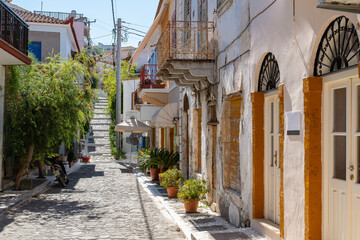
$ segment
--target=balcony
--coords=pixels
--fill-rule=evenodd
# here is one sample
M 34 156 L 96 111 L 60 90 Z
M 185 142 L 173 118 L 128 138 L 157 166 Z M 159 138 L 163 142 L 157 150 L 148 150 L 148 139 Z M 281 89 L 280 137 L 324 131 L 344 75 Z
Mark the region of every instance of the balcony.
M 155 76 L 158 70 L 158 65 L 156 64 L 145 64 L 142 69 L 140 76 L 140 88 L 147 88 L 145 89 L 154 88 L 165 88 L 167 84 L 163 84 L 160 78 Z
M 160 77 L 155 76 L 158 70 L 158 64 L 145 64 L 141 71 L 140 78 L 140 82 L 138 90 L 138 95 L 143 101 L 156 106 L 160 107 L 166 105 L 168 101 L 169 91 L 169 84 L 163 83 Z
M 177 21 L 170 21 L 165 28 L 157 44 L 158 54 L 158 61 L 159 69 L 156 75 L 165 81 L 174 81 L 179 86 L 185 86 L 189 87 L 193 90 L 199 90 L 210 86 L 214 81 L 213 73 L 214 71 L 214 50 L 213 35 L 214 27 L 213 22 L 178 21 Z
M 358 0 L 318 0 L 318 4 L 317 7 L 331 10 L 336 10 L 340 11 L 349 12 L 360 14 L 360 4 Z
M 31 60 L 27 57 L 28 51 L 28 26 L 26 22 L 21 18 L 9 7 L 2 1 L 0 1 L 0 36 L 1 40 L 0 47 L 6 52 L 0 51 L 0 64 L 6 65 L 19 64 L 24 64 L 22 63 L 30 64 Z

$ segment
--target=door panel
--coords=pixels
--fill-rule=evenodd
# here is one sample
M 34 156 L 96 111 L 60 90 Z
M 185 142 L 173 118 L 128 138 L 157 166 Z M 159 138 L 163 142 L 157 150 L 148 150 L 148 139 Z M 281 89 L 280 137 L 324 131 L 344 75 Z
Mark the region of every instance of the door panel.
M 330 137 L 330 144 L 328 148 L 330 152 L 329 161 L 329 170 L 328 174 L 329 182 L 329 204 L 328 208 L 329 214 L 329 232 L 328 239 L 333 240 L 348 239 L 349 227 L 349 185 L 347 179 L 347 168 L 350 156 L 350 143 L 351 109 L 350 105 L 351 101 L 351 80 L 346 80 L 331 85 L 330 90 L 329 88 L 331 106 L 328 106 L 329 110 L 329 129 L 327 130 Z
M 352 150 L 352 155 L 351 160 L 349 164 L 347 174 L 349 179 L 350 185 L 350 193 L 351 197 L 350 202 L 350 232 L 351 240 L 359 239 L 360 235 L 360 116 L 360 80 L 357 78 L 352 80 L 352 114 Z
M 280 223 L 280 176 L 279 153 L 279 141 L 280 137 L 279 126 L 279 103 L 277 95 L 266 98 L 265 103 L 265 165 L 265 191 L 265 217 L 270 220 L 278 224 Z
M 360 80 L 357 78 L 349 79 L 331 82 L 325 85 L 325 99 L 329 99 L 325 103 L 325 117 L 324 121 L 330 122 L 325 129 L 325 154 L 328 167 L 325 171 L 325 175 L 328 181 L 328 193 L 326 201 L 329 204 L 326 210 L 328 214 L 327 224 L 325 226 L 326 231 L 324 235 L 326 239 L 343 240 L 359 240 L 360 232 L 360 132 Z

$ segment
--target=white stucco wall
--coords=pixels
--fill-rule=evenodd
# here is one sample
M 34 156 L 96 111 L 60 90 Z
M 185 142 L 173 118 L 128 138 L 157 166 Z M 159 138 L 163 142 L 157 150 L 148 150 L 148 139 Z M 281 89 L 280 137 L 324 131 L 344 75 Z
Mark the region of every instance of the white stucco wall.
M 58 24 L 48 24 L 30 23 L 29 31 L 51 32 L 55 32 L 60 33 L 60 55 L 63 60 L 67 60 L 71 58 L 71 51 L 73 51 L 77 52 L 77 49 L 74 36 L 73 37 L 72 31 L 70 25 Z
M 124 112 L 123 119 L 124 121 L 129 119 L 130 115 L 129 117 L 126 113 L 132 110 L 131 108 L 132 106 L 132 94 L 136 89 L 140 81 L 138 80 L 126 80 L 128 81 L 123 81 L 123 114 Z M 131 147 L 131 145 L 127 143 L 126 142 L 126 137 L 130 137 L 130 133 L 123 133 L 123 149 L 125 152 L 126 153 L 130 153 Z M 134 117 L 139 117 L 137 116 L 136 116 Z
M 284 175 L 285 239 L 304 239 L 305 220 L 304 215 L 305 202 L 304 169 L 304 127 L 303 116 L 304 112 L 303 99 L 303 79 L 313 75 L 314 54 L 317 48 L 317 43 L 329 22 L 339 15 L 346 15 L 359 30 L 357 18 L 355 14 L 327 10 L 316 8 L 318 1 L 308 0 L 297 0 L 293 1 L 281 0 L 229 0 L 230 6 L 227 10 L 216 12 L 216 0 L 208 0 L 208 19 L 215 22 L 216 69 L 214 73 L 219 84 L 217 91 L 217 117 L 220 122 L 217 134 L 218 138 L 216 151 L 217 157 L 217 194 L 220 195 L 218 204 L 225 206 L 219 209 L 229 211 L 224 213 L 235 225 L 238 218 L 245 224 L 247 219 L 252 220 L 252 171 L 252 112 L 251 93 L 257 91 L 259 70 L 263 56 L 269 52 L 274 54 L 278 62 L 280 70 L 280 81 L 285 85 L 285 112 L 296 111 L 301 111 L 301 130 L 299 136 L 285 136 L 284 149 Z M 223 174 L 221 136 L 221 119 L 223 111 L 223 96 L 242 90 L 243 110 L 240 122 L 240 144 L 241 200 L 239 204 L 229 192 L 224 189 L 222 180 Z M 202 122 L 202 167 L 206 166 L 207 136 L 206 132 L 207 112 L 207 104 L 204 94 L 201 92 Z M 191 98 L 190 111 L 191 115 L 195 107 L 196 99 L 189 89 L 182 89 L 181 98 L 186 93 Z M 183 0 L 178 0 L 178 20 L 183 20 Z M 192 20 L 197 21 L 197 1 L 192 0 Z M 192 122 L 189 126 L 189 139 L 192 143 Z M 207 170 L 203 169 L 203 178 L 207 178 Z M 285 113 L 285 134 L 287 130 L 287 121 Z M 190 143 L 190 153 L 194 149 Z M 236 216 L 238 210 L 241 216 Z M 182 110 L 180 106 L 180 116 Z

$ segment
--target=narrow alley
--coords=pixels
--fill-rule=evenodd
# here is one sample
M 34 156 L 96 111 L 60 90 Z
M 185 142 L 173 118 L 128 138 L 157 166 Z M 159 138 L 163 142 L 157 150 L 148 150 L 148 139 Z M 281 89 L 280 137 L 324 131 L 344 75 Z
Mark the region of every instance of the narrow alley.
M 0 239 L 8 240 L 19 239 L 150 239 L 184 239 L 170 217 L 165 214 L 163 210 L 158 209 L 149 196 L 138 183 L 134 174 L 121 165 L 109 155 L 108 142 L 109 142 L 108 131 L 109 124 L 105 112 L 106 98 L 100 98 L 100 102 L 96 105 L 94 118 L 92 122 L 93 135 L 88 141 L 93 139 L 95 150 L 92 154 L 91 162 L 82 166 L 79 171 L 70 176 L 70 182 L 66 188 L 61 188 L 56 182 L 48 191 L 33 198 L 24 204 L 11 210 L 0 217 Z

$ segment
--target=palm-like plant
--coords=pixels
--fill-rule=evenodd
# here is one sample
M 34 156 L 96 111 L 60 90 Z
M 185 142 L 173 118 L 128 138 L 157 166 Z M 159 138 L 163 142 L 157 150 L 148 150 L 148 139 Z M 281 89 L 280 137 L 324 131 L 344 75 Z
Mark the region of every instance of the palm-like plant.
M 171 167 L 176 166 L 179 162 L 179 153 L 174 151 L 169 152 L 168 150 L 164 149 L 160 149 L 160 150 L 157 154 L 152 160 L 151 163 L 158 166 L 158 167 L 162 167 L 162 172 L 164 172 L 170 168 Z

